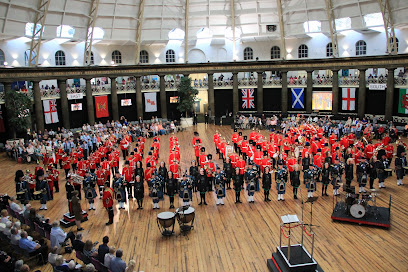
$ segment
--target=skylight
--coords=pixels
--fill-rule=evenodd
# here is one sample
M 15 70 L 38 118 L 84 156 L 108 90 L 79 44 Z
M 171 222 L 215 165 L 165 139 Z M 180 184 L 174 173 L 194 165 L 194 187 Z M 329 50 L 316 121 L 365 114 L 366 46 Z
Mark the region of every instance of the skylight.
M 319 21 L 305 21 L 303 25 L 306 33 L 317 32 L 321 32 L 321 22 Z
M 351 19 L 350 17 L 347 17 L 343 18 L 335 19 L 336 31 L 339 31 L 351 29 Z
M 29 37 L 32 37 L 34 33 L 34 23 L 26 23 L 25 30 L 25 35 Z M 35 36 L 35 38 L 39 38 L 40 33 L 39 30 L 40 30 L 42 26 L 39 24 L 37 24 L 36 29 L 36 33 L 38 30 L 38 32 Z M 44 31 L 44 30 L 45 29 L 41 30 Z
M 212 31 L 208 28 L 206 27 L 201 28 L 198 32 L 197 30 L 197 38 L 200 39 L 211 39 L 213 35 Z
M 168 34 L 169 41 L 170 40 L 180 40 L 184 39 L 185 33 L 184 31 L 179 28 L 174 28 L 176 29 L 172 29 Z
M 57 37 L 60 38 L 73 38 L 73 37 L 75 33 L 75 29 L 72 27 L 68 25 L 61 25 L 57 27 Z
M 384 24 L 383 18 L 381 13 L 374 13 L 370 14 L 364 15 L 364 19 L 366 27 L 381 26 L 385 25 Z
M 100 40 L 104 38 L 105 31 L 102 28 L 98 27 L 94 27 L 93 38 L 93 40 Z M 88 30 L 88 34 L 91 30 L 91 29 L 90 27 Z

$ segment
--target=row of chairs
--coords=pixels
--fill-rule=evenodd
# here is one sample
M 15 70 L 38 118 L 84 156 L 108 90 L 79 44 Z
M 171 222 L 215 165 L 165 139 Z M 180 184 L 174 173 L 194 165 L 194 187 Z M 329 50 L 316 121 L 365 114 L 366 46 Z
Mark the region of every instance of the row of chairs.
M 85 265 L 91 263 L 92 263 L 97 271 L 102 272 L 110 272 L 112 271 L 108 268 L 98 260 L 93 257 L 90 258 L 86 256 L 81 252 L 80 251 L 76 251 L 76 258 L 82 261 Z
M 15 245 L 11 244 L 11 240 L 5 235 L 1 232 L 0 233 L 0 239 L 6 243 L 4 248 L 6 248 L 12 252 L 15 256 L 19 257 L 25 261 L 26 262 L 28 262 L 32 260 L 37 258 L 41 258 L 43 262 L 46 260 L 47 256 L 42 256 L 42 254 L 40 253 L 36 255 L 31 254 L 25 250 L 21 249 L 18 245 Z M 37 232 L 41 236 L 45 238 L 49 239 L 49 232 L 48 234 L 48 238 L 46 237 L 46 233 L 44 229 L 39 226 L 38 224 L 34 223 L 29 220 L 25 218 L 20 214 L 16 213 L 8 206 L 7 205 L 7 210 L 9 214 L 10 215 L 15 218 L 16 218 L 20 221 L 22 225 L 26 225 L 30 227 L 30 230 Z

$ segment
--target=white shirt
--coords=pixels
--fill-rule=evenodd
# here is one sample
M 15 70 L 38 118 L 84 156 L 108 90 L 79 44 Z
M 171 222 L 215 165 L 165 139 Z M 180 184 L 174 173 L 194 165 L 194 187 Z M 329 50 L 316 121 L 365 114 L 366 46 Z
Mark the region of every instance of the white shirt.
M 10 204 L 11 211 L 12 209 L 14 212 L 21 213 L 22 211 L 22 209 L 17 203 L 13 202 Z
M 19 233 L 15 235 L 11 235 L 10 240 L 11 240 L 11 244 L 16 245 L 20 244 L 19 243 L 19 241 L 21 238 L 20 234 Z
M 51 227 L 50 237 L 51 247 L 57 246 L 59 249 L 61 245 L 59 244 L 65 240 L 67 234 L 59 227 L 53 227 L 52 229 Z
M 106 267 L 110 267 L 110 264 L 111 260 L 116 256 L 112 255 L 114 254 L 108 253 L 106 254 L 105 255 L 104 260 L 104 264 Z

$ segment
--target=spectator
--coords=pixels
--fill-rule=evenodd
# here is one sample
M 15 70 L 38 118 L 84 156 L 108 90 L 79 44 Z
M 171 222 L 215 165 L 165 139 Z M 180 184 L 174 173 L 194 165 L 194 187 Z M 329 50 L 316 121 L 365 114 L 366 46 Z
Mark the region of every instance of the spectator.
M 23 210 L 16 202 L 16 201 L 15 197 L 11 197 L 10 200 L 10 209 L 14 211 L 16 213 L 22 213 L 23 211 Z
M 9 220 L 10 222 L 7 210 L 2 210 L 1 212 L 1 216 L 0 223 L 6 224 Z
M 13 245 L 19 245 L 19 241 L 21 238 L 21 237 L 18 231 L 14 226 L 11 230 L 10 243 Z
M 0 271 L 13 271 L 14 264 L 12 258 L 5 252 L 1 251 L 0 254 Z
M 65 262 L 64 261 L 62 256 L 60 255 L 56 258 L 55 265 L 55 269 L 62 272 L 69 272 L 70 270 L 67 263 Z
M 98 255 L 97 259 L 102 263 L 104 263 L 104 259 L 106 254 L 109 253 L 109 248 L 108 244 L 109 242 L 109 238 L 108 236 L 104 236 L 103 239 L 103 244 L 98 247 Z
M 130 260 L 128 266 L 125 271 L 126 272 L 136 272 L 136 261 L 134 260 Z
M 48 261 L 51 265 L 55 266 L 56 264 L 56 260 L 59 255 L 57 254 L 58 248 L 59 247 L 55 246 L 51 249 L 51 251 L 48 255 Z
M 29 272 L 30 270 L 29 266 L 27 264 L 23 264 L 20 269 L 20 272 Z
M 22 267 L 24 264 L 23 260 L 19 260 L 15 262 L 14 268 L 14 272 L 20 272 Z
M 77 233 L 77 234 L 74 241 L 72 243 L 73 249 L 76 251 L 83 252 L 85 244 L 86 243 L 82 242 L 82 235 L 81 233 Z
M 114 254 L 116 249 L 113 246 L 109 248 L 109 253 L 105 254 L 104 261 L 105 262 L 103 262 L 106 267 L 110 267 L 111 260 L 116 257 L 115 256 Z
M 123 253 L 122 249 L 118 249 L 116 252 L 116 257 L 111 260 L 110 266 L 110 270 L 113 272 L 125 272 L 126 268 L 127 267 L 125 262 L 121 259 L 123 255 Z
M 25 211 L 23 213 L 24 218 L 27 218 L 25 219 L 29 218 L 29 214 L 31 209 L 31 204 L 26 204 L 25 209 Z
M 85 268 L 85 272 L 95 272 L 96 270 L 93 264 L 87 264 Z
M 13 225 L 14 224 L 10 221 L 9 221 L 5 224 L 6 226 L 4 230 L 3 229 L 3 234 L 8 237 L 10 238 L 11 236 L 11 229 Z
M 84 255 L 89 258 L 93 257 L 97 257 L 98 253 L 96 249 L 95 249 L 93 244 L 91 240 L 87 240 L 85 243 L 83 251 Z
M 21 234 L 21 238 L 19 241 L 19 247 L 22 249 L 27 251 L 31 256 L 39 254 L 39 263 L 41 266 L 45 262 L 44 258 L 46 258 L 48 252 L 48 248 L 46 244 L 42 243 L 42 245 L 38 243 L 31 241 L 27 239 L 27 232 L 23 231 Z
M 75 239 L 75 236 L 72 231 L 65 233 L 61 228 L 58 221 L 54 221 L 52 224 L 52 226 L 50 236 L 51 247 L 57 246 L 55 247 L 60 248 L 61 244 L 62 246 L 69 238 L 71 241 L 71 243 L 72 245 Z

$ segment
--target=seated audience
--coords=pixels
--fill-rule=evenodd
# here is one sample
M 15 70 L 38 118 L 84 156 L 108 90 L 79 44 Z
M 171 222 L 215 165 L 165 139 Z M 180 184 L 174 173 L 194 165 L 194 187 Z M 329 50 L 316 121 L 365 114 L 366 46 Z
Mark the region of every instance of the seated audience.
M 116 257 L 111 260 L 110 266 L 110 270 L 113 272 L 125 272 L 126 267 L 127 267 L 125 262 L 121 259 L 123 255 L 123 253 L 122 249 L 118 249 L 116 252 Z
M 109 238 L 110 237 L 107 236 L 103 237 L 103 244 L 101 244 L 98 248 L 98 254 L 97 259 L 102 263 L 104 262 L 105 254 L 109 253 L 109 248 L 108 244 L 109 242 Z
M 110 267 L 111 260 L 116 257 L 115 256 L 114 254 L 116 249 L 113 246 L 109 248 L 109 253 L 105 254 L 104 261 L 105 262 L 103 262 L 106 267 Z

